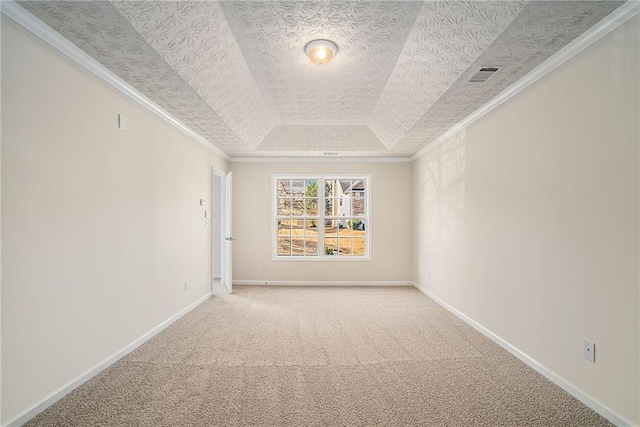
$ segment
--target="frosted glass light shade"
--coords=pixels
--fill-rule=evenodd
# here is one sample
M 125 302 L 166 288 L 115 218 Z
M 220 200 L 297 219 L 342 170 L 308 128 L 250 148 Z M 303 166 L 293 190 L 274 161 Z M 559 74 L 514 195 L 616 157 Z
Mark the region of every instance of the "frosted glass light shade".
M 317 65 L 324 65 L 330 62 L 333 57 L 337 54 L 338 49 L 336 44 L 328 40 L 315 40 L 308 43 L 305 47 L 305 51 L 313 63 Z

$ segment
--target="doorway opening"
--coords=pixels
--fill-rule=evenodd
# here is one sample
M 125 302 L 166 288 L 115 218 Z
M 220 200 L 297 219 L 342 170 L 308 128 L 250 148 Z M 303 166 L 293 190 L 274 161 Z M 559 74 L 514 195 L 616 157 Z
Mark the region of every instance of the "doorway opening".
M 212 179 L 212 240 L 212 291 L 214 294 L 223 294 L 232 293 L 232 287 L 230 270 L 231 266 L 231 247 L 226 237 L 231 236 L 230 231 L 231 197 L 230 199 L 230 185 L 227 181 L 231 180 L 230 173 L 227 174 L 217 169 L 213 168 Z

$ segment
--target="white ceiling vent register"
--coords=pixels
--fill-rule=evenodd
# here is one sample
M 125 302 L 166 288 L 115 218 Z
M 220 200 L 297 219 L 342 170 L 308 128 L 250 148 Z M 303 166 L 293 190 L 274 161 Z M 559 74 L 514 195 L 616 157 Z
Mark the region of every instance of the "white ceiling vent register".
M 501 68 L 488 65 L 487 67 L 482 67 L 475 73 L 470 78 L 469 82 L 476 83 L 484 83 Z

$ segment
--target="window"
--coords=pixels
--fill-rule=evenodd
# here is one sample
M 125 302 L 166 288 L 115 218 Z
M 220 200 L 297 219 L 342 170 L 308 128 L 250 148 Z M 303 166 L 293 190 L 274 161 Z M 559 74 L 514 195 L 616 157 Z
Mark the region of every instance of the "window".
M 273 176 L 273 208 L 274 212 L 273 231 L 273 259 L 328 260 L 347 260 L 368 259 L 370 226 L 369 215 L 369 176 L 334 176 L 330 175 L 308 176 Z

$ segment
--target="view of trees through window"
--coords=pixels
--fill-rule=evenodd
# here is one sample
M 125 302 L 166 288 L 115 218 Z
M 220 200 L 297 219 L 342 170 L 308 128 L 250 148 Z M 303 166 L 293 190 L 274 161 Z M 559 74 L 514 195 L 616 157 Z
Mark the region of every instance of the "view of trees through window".
M 311 179 L 277 178 L 275 183 L 276 187 L 276 214 L 277 228 L 277 256 L 312 257 L 320 257 L 367 256 L 367 178 L 315 178 Z

